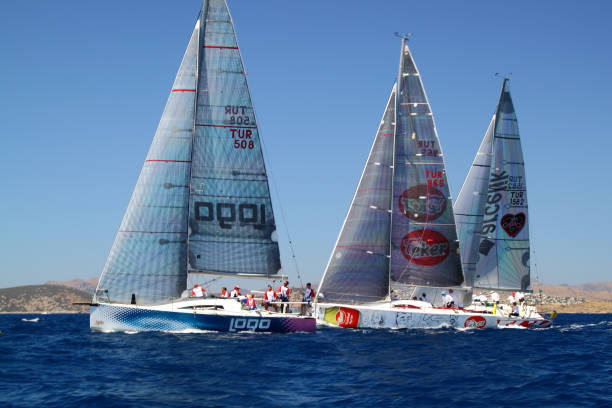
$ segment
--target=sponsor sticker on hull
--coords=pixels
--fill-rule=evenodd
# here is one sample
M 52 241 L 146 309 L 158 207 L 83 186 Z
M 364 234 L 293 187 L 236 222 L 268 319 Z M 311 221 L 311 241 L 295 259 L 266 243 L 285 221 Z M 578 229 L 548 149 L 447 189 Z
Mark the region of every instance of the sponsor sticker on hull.
M 470 316 L 464 323 L 464 327 L 469 328 L 473 328 L 480 329 L 485 328 L 486 324 L 486 320 L 484 317 L 480 316 Z

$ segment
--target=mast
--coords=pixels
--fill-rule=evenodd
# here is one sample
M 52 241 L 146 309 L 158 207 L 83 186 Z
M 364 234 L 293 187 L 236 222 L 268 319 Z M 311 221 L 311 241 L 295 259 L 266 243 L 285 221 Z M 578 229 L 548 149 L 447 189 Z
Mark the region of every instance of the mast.
M 401 47 L 400 58 L 396 83 L 396 92 L 394 116 L 394 123 L 393 140 L 392 161 L 391 186 L 390 184 L 391 192 L 389 206 L 390 210 L 389 225 L 389 254 L 392 253 L 393 240 L 392 239 L 393 212 L 394 190 L 394 181 L 396 157 L 396 150 L 397 126 L 400 96 L 402 93 L 401 82 L 402 84 L 402 69 L 403 65 L 405 41 L 408 39 L 408 35 L 401 36 Z M 391 297 L 391 275 L 392 277 L 391 261 L 388 264 L 388 296 Z
M 194 151 L 193 147 L 196 133 L 197 113 L 200 85 L 200 74 L 201 52 L 204 42 L 203 34 L 205 31 L 206 17 L 208 6 L 208 0 L 203 0 L 199 17 L 198 32 L 198 40 L 196 58 L 196 78 L 195 87 L 196 91 L 194 101 L 193 125 L 190 158 L 191 163 L 193 163 Z M 185 271 L 188 271 L 190 243 L 190 238 L 188 234 L 187 239 L 187 250 L 185 254 Z M 187 225 L 189 225 L 189 220 L 192 209 L 191 200 L 189 198 L 186 216 Z M 192 186 L 192 166 L 189 167 L 189 193 L 191 196 Z M 187 286 L 188 275 L 186 272 L 186 288 Z

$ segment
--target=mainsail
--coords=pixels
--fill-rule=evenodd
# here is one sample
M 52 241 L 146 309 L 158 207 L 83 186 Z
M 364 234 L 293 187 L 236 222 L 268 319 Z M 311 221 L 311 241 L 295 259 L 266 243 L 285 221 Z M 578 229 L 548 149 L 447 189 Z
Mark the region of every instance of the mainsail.
M 462 254 L 466 267 L 466 278 L 475 287 L 515 290 L 530 290 L 529 243 L 528 210 L 524 164 L 517 121 L 507 81 L 505 78 L 495 115 L 455 205 L 455 211 L 458 216 L 458 227 L 462 241 Z M 476 171 L 475 165 L 481 168 Z
M 390 269 L 391 281 L 403 284 L 430 286 L 458 286 L 463 282 L 458 243 L 452 205 L 443 156 L 431 109 L 425 93 L 419 72 L 414 62 L 408 46 L 403 38 L 398 81 L 398 96 L 396 101 L 397 123 L 395 135 L 391 235 L 391 262 Z
M 188 272 L 197 272 L 268 277 L 275 276 L 280 268 L 280 258 L 266 172 L 253 108 L 232 21 L 225 0 L 204 0 L 200 14 L 192 34 L 150 149 L 98 284 L 98 290 L 106 290 L 111 301 L 127 303 L 135 293 L 139 303 L 152 303 L 179 296 L 186 287 Z
M 384 299 L 393 285 L 458 286 L 463 280 L 452 206 L 442 152 L 431 112 L 420 77 L 405 40 L 403 40 L 398 79 L 393 89 L 348 214 L 323 277 L 319 292 L 327 302 L 359 303 Z

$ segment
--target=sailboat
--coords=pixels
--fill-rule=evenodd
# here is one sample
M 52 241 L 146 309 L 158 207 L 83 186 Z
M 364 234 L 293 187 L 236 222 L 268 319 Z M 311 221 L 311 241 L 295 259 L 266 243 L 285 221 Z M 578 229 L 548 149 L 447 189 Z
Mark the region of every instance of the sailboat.
M 367 161 L 344 223 L 322 278 L 314 307 L 315 316 L 320 324 L 353 328 L 434 328 L 438 327 L 483 328 L 495 327 L 497 323 L 493 314 L 468 311 L 464 309 L 443 307 L 442 295 L 445 290 L 455 289 L 458 304 L 469 301 L 471 292 L 462 286 L 464 280 L 452 205 L 443 156 L 432 113 L 417 67 L 404 36 L 401 43 L 401 54 L 397 79 L 392 89 Z
M 238 298 L 190 297 L 185 295 L 189 277 L 204 275 L 274 279 L 280 278 L 281 262 L 267 176 L 256 119 L 232 20 L 225 0 L 204 0 L 154 138 L 104 268 L 91 304 L 90 328 L 97 331 L 205 330 L 237 332 L 242 331 L 271 332 L 315 332 L 315 318 L 256 310 L 246 310 Z
M 530 247 L 528 206 L 524 162 L 517 119 L 508 83 L 508 78 L 504 78 L 498 104 L 466 179 L 454 205 L 458 233 L 461 244 L 461 255 L 466 284 L 476 290 L 530 291 Z M 510 316 L 512 305 L 503 305 L 494 309 L 498 319 L 498 324 L 503 327 L 551 327 L 554 316 L 543 316 L 532 306 L 521 305 L 518 316 Z M 484 310 L 491 309 L 481 305 L 471 306 L 475 309 Z

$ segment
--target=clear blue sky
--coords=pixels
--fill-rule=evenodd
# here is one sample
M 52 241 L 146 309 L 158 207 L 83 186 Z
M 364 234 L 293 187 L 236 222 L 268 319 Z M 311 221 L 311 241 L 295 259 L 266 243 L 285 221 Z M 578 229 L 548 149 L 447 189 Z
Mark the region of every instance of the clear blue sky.
M 612 252 L 610 245 L 612 189 L 606 178 L 612 173 L 610 116 L 612 88 L 612 2 L 608 1 L 370 1 L 267 1 L 229 0 L 273 177 L 278 187 L 304 279 L 318 282 L 329 257 L 361 172 L 397 70 L 400 44 L 392 32 L 414 32 L 410 44 L 432 106 L 446 159 L 453 196 L 457 194 L 493 112 L 501 83 L 494 72 L 513 72 L 511 85 L 525 153 L 532 233 L 540 277 L 547 283 L 577 283 L 611 280 Z M 99 275 L 151 141 L 199 9 L 200 1 L 5 1 L 0 18 L 1 144 L 0 178 L 2 229 L 0 236 L 0 287 Z M 282 246 L 285 269 L 292 272 L 285 239 Z

